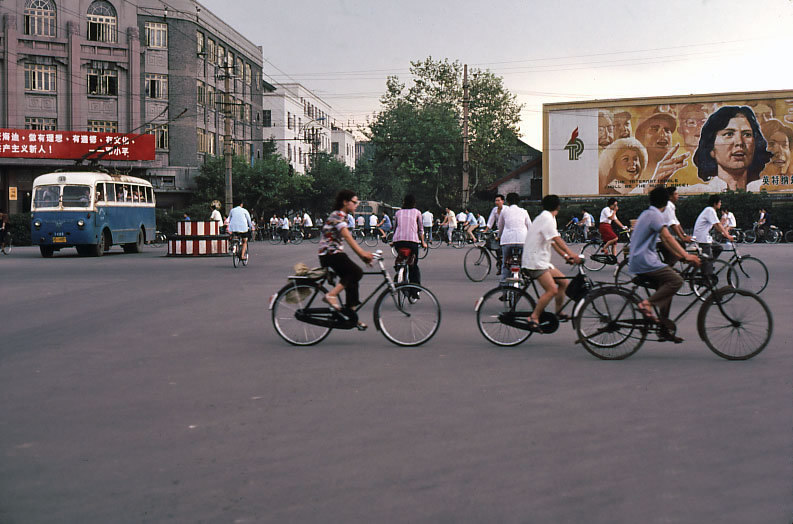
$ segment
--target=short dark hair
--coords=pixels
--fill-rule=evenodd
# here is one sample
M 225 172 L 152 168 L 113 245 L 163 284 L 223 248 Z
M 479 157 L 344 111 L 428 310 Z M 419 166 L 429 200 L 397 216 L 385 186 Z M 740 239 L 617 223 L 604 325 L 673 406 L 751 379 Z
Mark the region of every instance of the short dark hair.
M 402 207 L 407 209 L 414 208 L 415 208 L 415 202 L 416 204 L 415 196 L 412 194 L 406 194 L 403 200 L 403 205 Z
M 613 204 L 617 202 L 617 199 L 613 197 L 610 197 L 607 202 L 607 206 L 611 206 Z
M 556 195 L 550 194 L 543 197 L 542 202 L 542 206 L 544 210 L 550 211 L 554 211 L 560 208 L 560 198 Z
M 356 195 L 355 191 L 350 190 L 346 189 L 344 190 L 340 190 L 337 194 L 335 199 L 334 210 L 340 210 L 344 205 L 344 201 L 351 201 Z
M 667 186 L 666 188 L 667 194 L 670 198 L 677 190 L 677 187 L 675 186 Z
M 708 206 L 713 206 L 717 203 L 721 201 L 721 197 L 716 194 L 714 194 L 709 196 L 708 201 Z
M 649 194 L 650 204 L 654 207 L 659 208 L 659 209 L 667 205 L 669 200 L 669 193 L 667 188 L 659 186 L 653 189 Z
M 519 203 L 520 199 L 520 197 L 518 193 L 514 192 L 509 192 L 506 197 L 506 201 L 508 205 L 515 205 Z
M 506 199 L 505 198 L 503 194 L 498 194 L 494 197 L 496 198 L 500 198 L 502 201 Z
M 747 106 L 723 106 L 709 116 L 701 131 L 698 147 L 693 156 L 693 162 L 697 166 L 699 178 L 707 181 L 717 175 L 718 170 L 716 160 L 712 158 L 710 154 L 713 150 L 716 136 L 718 131 L 725 129 L 731 119 L 739 115 L 745 116 L 751 126 L 755 142 L 754 156 L 747 170 L 747 183 L 759 179 L 759 175 L 773 155 L 767 149 L 767 141 L 763 136 L 753 110 Z

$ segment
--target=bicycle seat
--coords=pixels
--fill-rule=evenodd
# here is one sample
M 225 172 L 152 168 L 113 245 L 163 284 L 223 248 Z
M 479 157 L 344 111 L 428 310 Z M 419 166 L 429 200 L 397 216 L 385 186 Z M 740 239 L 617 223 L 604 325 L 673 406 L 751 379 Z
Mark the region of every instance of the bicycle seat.
M 657 289 L 658 285 L 656 281 L 651 277 L 643 275 L 636 275 L 632 280 L 633 283 L 639 286 L 651 289 Z

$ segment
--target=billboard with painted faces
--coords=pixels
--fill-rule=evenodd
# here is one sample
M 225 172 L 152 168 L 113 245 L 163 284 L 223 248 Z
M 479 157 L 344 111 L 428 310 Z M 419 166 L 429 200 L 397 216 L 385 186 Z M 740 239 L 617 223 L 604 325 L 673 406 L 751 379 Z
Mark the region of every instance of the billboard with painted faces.
M 596 103 L 550 104 L 545 106 L 545 192 L 568 196 L 645 194 L 657 186 L 676 186 L 681 194 L 721 192 L 727 190 L 782 192 L 793 190 L 793 92 L 775 92 L 679 97 L 672 99 L 645 99 Z

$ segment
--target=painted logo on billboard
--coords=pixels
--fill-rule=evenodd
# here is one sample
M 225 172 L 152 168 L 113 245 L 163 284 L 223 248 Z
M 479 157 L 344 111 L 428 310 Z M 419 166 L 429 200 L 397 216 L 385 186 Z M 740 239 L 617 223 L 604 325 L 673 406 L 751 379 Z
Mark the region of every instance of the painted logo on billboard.
M 578 137 L 579 131 L 578 126 L 573 132 L 569 141 L 563 148 L 568 151 L 569 155 L 569 160 L 579 160 L 580 157 L 584 150 L 584 144 L 582 140 Z

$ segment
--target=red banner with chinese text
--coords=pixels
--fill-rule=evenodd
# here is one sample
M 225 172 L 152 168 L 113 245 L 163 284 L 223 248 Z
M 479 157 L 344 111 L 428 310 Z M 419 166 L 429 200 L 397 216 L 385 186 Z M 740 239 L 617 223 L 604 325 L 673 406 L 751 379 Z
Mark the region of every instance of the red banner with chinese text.
M 96 158 L 103 160 L 155 160 L 155 136 L 150 134 L 136 135 L 127 135 L 116 133 L 105 133 L 82 131 L 53 131 L 10 129 L 0 129 L 0 158 L 76 159 L 84 158 L 88 160 Z

